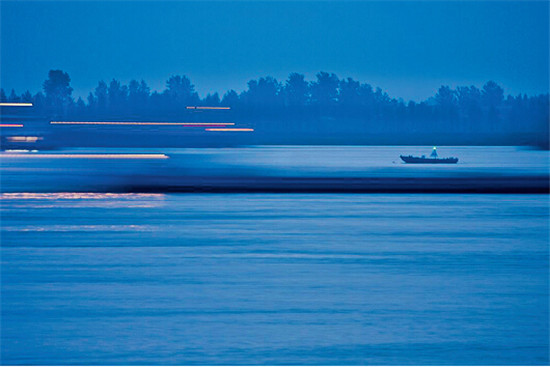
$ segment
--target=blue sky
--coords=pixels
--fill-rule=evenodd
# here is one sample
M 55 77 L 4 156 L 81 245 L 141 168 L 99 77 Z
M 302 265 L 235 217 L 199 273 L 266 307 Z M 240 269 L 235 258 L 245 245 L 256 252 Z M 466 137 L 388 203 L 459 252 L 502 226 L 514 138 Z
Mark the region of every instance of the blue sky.
M 368 1 L 330 2 L 223 1 L 207 2 L 176 1 L 138 2 L 92 1 L 1 1 L 1 85 L 5 89 L 15 88 L 19 94 L 27 89 L 34 93 L 40 89 L 49 69 L 62 69 L 70 74 L 75 95 L 85 95 L 96 86 L 98 81 L 115 78 L 125 83 L 132 79 L 144 79 L 153 89 L 162 90 L 169 76 L 180 73 L 189 76 L 202 97 L 208 92 L 245 89 L 248 79 L 269 75 L 284 81 L 290 72 L 301 72 L 310 80 L 321 70 L 334 72 L 341 78 L 349 76 L 382 88 L 394 97 L 421 100 L 433 95 L 440 85 L 481 85 L 490 78 L 501 84 L 507 93 L 548 93 L 549 63 L 548 2 L 492 1 L 488 2 L 410 1 L 384 2 Z

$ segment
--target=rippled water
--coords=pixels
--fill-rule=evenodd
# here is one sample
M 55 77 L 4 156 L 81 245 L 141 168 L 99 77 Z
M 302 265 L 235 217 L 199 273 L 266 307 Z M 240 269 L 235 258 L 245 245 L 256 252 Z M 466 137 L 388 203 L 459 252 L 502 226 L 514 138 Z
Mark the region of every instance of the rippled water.
M 52 194 L 5 194 L 1 196 L 2 282 L 1 357 L 4 364 L 395 364 L 549 364 L 549 329 L 549 239 L 548 195 L 173 195 L 56 193 Z

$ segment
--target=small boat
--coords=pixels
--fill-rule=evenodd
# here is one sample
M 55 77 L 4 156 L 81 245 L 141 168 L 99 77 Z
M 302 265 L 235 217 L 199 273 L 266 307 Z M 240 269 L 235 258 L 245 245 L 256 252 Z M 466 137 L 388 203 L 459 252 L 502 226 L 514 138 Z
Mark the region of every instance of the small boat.
M 432 153 L 428 159 L 424 154 L 420 157 L 416 157 L 411 155 L 407 156 L 400 155 L 400 157 L 405 163 L 420 164 L 455 164 L 458 162 L 458 158 L 453 157 L 445 158 L 438 158 L 436 147 L 433 147 Z

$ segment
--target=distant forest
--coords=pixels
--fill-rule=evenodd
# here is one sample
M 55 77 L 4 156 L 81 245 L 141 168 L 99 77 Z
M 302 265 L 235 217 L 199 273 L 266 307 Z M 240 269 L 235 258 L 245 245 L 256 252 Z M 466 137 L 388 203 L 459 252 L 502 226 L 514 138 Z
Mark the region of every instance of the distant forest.
M 28 91 L 19 96 L 13 89 L 8 96 L 2 88 L 0 98 L 2 102 L 32 102 L 36 113 L 48 118 L 114 121 L 134 120 L 149 121 L 174 121 L 189 117 L 188 106 L 230 107 L 228 114 L 211 115 L 214 120 L 229 118 L 239 123 L 252 124 L 264 133 L 281 135 L 294 133 L 331 134 L 346 136 L 361 134 L 412 136 L 429 136 L 433 135 L 483 137 L 504 143 L 548 146 L 549 95 L 505 95 L 502 87 L 493 81 L 488 81 L 480 89 L 474 86 L 463 86 L 453 89 L 448 86 L 441 86 L 433 97 L 421 102 L 407 102 L 391 97 L 381 89 L 349 78 L 340 79 L 333 73 L 319 72 L 314 81 L 306 81 L 303 74 L 291 73 L 286 81 L 280 82 L 269 76 L 249 81 L 247 90 L 239 93 L 232 89 L 221 96 L 217 92 L 200 98 L 189 78 L 177 75 L 168 78 L 164 92 L 151 91 L 145 81 L 131 80 L 127 86 L 114 79 L 108 83 L 101 81 L 85 100 L 73 98 L 69 75 L 61 70 L 51 70 L 43 85 L 43 90 L 33 95 Z

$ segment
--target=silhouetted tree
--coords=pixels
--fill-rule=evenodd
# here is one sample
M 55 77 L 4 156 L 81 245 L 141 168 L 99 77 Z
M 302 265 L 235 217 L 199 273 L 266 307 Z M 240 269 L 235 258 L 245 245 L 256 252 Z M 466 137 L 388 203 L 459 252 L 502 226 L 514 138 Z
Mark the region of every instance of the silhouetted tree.
M 220 99 L 218 94 L 217 92 L 213 94 L 209 94 L 208 93 L 203 102 L 204 105 L 209 106 L 219 106 L 220 104 Z
M 149 101 L 151 108 L 150 112 L 151 111 L 155 113 L 156 112 L 160 112 L 164 106 L 165 100 L 163 97 L 165 97 L 165 94 L 162 95 L 155 91 L 150 95 Z
M 488 125 L 491 131 L 496 130 L 500 122 L 500 118 L 499 114 L 498 109 L 501 105 L 503 101 L 503 90 L 498 84 L 493 81 L 489 81 L 482 87 L 482 99 L 484 103 L 488 108 Z
M 166 84 L 167 88 L 166 93 L 170 101 L 171 107 L 184 108 L 188 105 L 195 105 L 199 100 L 198 96 L 194 89 L 194 86 L 191 82 L 186 76 L 181 76 L 177 75 L 169 78 Z
M 373 95 L 374 99 L 374 106 L 373 111 L 375 119 L 379 121 L 383 121 L 388 119 L 385 118 L 389 111 L 391 103 L 391 99 L 388 94 L 381 89 L 382 88 L 377 87 Z
M 67 113 L 70 118 L 80 118 L 81 116 L 85 116 L 87 111 L 86 106 L 84 102 L 81 97 L 78 97 L 77 101 L 69 106 L 68 113 Z
M 108 92 L 107 84 L 103 81 L 98 81 L 98 85 L 95 89 L 95 100 L 97 107 L 97 111 L 101 114 L 106 113 L 107 110 Z
M 43 83 L 43 87 L 46 99 L 46 103 L 57 113 L 63 113 L 67 106 L 73 102 L 71 95 L 73 90 L 70 86 L 70 79 L 69 75 L 61 70 L 50 70 L 48 74 L 48 79 Z
M 360 90 L 360 83 L 349 77 L 340 81 L 339 86 L 339 97 L 338 97 L 340 104 L 349 108 L 352 106 L 356 106 L 360 105 L 361 101 Z
M 122 113 L 126 112 L 126 104 L 128 96 L 128 88 L 125 86 L 121 86 L 120 82 L 114 79 L 110 83 L 107 91 L 108 95 L 108 100 L 109 110 L 113 112 L 117 112 Z
M 374 93 L 373 89 L 371 85 L 366 83 L 360 85 L 359 92 L 362 108 L 363 113 L 367 114 L 365 115 L 371 114 L 375 101 Z
M 248 90 L 243 94 L 243 98 L 249 109 L 249 111 L 258 112 L 262 111 L 271 115 L 278 107 L 282 106 L 280 95 L 281 85 L 277 80 L 270 76 L 260 78 L 258 81 L 252 80 L 248 82 Z
M 135 80 L 131 80 L 128 86 L 128 99 L 131 110 L 142 110 L 147 107 L 148 101 L 150 94 L 150 89 L 144 81 L 139 82 Z
M 471 111 L 480 108 L 481 102 L 481 93 L 479 89 L 474 86 L 466 87 L 462 87 L 458 86 L 456 91 L 457 101 L 459 107 L 463 111 L 470 115 Z
M 87 97 L 88 107 L 89 110 L 94 111 L 95 111 L 97 102 L 97 100 L 94 96 L 92 92 L 90 92 Z
M 225 93 L 221 102 L 222 105 L 234 108 L 238 105 L 239 101 L 239 97 L 236 91 L 233 90 L 229 90 L 229 91 Z
M 497 107 L 501 105 L 503 101 L 503 90 L 498 84 L 493 81 L 489 81 L 483 86 L 482 93 L 482 98 L 485 104 L 490 107 Z
M 296 73 L 291 73 L 288 78 L 285 84 L 283 91 L 286 104 L 293 107 L 301 106 L 305 106 L 308 102 L 310 96 L 308 83 L 305 80 L 304 75 Z
M 443 121 L 439 121 L 433 126 L 437 126 L 437 130 L 448 131 L 456 131 L 460 129 L 457 123 L 458 119 L 458 104 L 455 91 L 448 86 L 441 86 L 435 96 L 436 108 L 437 116 Z
M 184 76 L 173 76 L 168 79 L 165 90 L 152 92 L 144 81 L 131 80 L 127 87 L 114 79 L 107 85 L 102 80 L 87 98 L 87 103 L 80 98 L 74 103 L 68 74 L 58 70 L 51 70 L 43 85 L 45 94 L 39 93 L 33 96 L 27 91 L 19 97 L 13 89 L 8 97 L 2 88 L 0 94 L 0 101 L 32 101 L 35 107 L 32 111 L 38 114 L 69 114 L 83 118 L 106 118 L 117 119 L 121 117 L 148 119 L 155 118 L 178 122 L 183 118 L 229 119 L 241 123 L 260 123 L 258 131 L 265 127 L 273 126 L 275 131 L 306 131 L 302 129 L 357 135 L 370 132 L 402 135 L 407 133 L 418 134 L 452 134 L 458 132 L 467 133 L 473 136 L 480 134 L 488 137 L 510 135 L 526 136 L 541 146 L 548 146 L 549 104 L 548 94 L 536 96 L 505 96 L 503 88 L 493 81 L 487 82 L 481 90 L 474 86 L 459 86 L 454 90 L 447 86 L 441 86 L 434 96 L 418 103 L 411 101 L 405 104 L 403 100 L 392 98 L 380 88 L 373 89 L 370 84 L 362 84 L 350 78 L 341 80 L 333 73 L 321 72 L 316 75 L 316 80 L 308 83 L 303 74 L 291 73 L 283 85 L 272 77 L 263 77 L 248 82 L 248 88 L 240 94 L 233 90 L 228 91 L 221 100 L 217 93 L 209 94 L 201 101 L 190 80 Z M 229 106 L 233 110 L 222 112 L 203 111 L 199 116 L 185 107 L 196 104 L 215 106 Z
M 311 83 L 311 94 L 313 102 L 322 106 L 326 106 L 333 105 L 337 101 L 338 93 L 339 79 L 334 73 L 321 72 L 316 75 L 317 78 L 316 82 Z
M 481 93 L 479 89 L 474 86 L 466 87 L 462 87 L 458 86 L 456 90 L 457 101 L 459 110 L 462 117 L 462 123 L 461 123 L 463 130 L 467 130 L 472 129 L 476 126 L 478 126 L 482 118 L 481 99 Z
M 34 95 L 33 100 L 33 106 L 34 106 L 36 110 L 43 112 L 45 107 L 45 97 L 43 93 L 42 92 L 38 92 L 38 93 Z
M 447 111 L 455 107 L 457 102 L 455 92 L 448 86 L 441 86 L 438 90 L 437 95 L 436 93 L 435 99 L 438 105 L 442 110 Z
M 22 94 L 21 99 L 22 102 L 31 103 L 32 103 L 33 99 L 32 94 L 28 90 Z
M 20 98 L 16 93 L 14 89 L 12 89 L 9 98 L 8 96 L 8 101 L 11 102 L 16 102 L 14 103 L 20 102 Z

